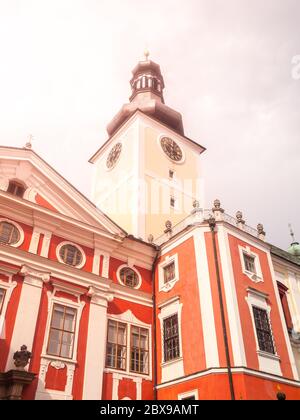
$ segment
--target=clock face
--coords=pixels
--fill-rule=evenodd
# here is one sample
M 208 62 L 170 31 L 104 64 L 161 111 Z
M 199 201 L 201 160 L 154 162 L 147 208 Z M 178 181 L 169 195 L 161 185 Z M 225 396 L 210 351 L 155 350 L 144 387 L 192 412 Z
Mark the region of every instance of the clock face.
M 122 145 L 120 142 L 113 147 L 108 156 L 106 164 L 108 169 L 111 169 L 117 162 L 120 156 L 122 149 Z
M 183 153 L 181 149 L 175 141 L 170 138 L 164 136 L 161 140 L 161 146 L 166 155 L 171 159 L 176 162 L 181 162 L 183 158 Z

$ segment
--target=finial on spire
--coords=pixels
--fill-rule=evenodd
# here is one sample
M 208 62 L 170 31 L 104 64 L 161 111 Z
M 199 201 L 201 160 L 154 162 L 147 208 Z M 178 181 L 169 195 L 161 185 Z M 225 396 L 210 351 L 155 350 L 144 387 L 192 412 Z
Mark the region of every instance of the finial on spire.
M 289 224 L 290 234 L 292 238 L 292 243 L 295 243 L 295 236 L 294 232 L 292 228 L 292 226 L 293 225 Z
M 28 139 L 25 145 L 25 148 L 28 149 L 32 149 L 32 146 L 33 136 L 31 133 L 28 137 Z
M 145 62 L 146 61 L 148 61 L 150 54 L 149 50 L 148 49 L 147 47 L 144 51 Z

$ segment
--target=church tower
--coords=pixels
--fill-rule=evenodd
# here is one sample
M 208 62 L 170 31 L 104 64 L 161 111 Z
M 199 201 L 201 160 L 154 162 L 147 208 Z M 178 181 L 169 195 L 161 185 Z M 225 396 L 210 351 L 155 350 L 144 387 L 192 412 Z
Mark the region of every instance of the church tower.
M 128 103 L 123 106 L 107 127 L 108 139 L 90 160 L 94 167 L 94 175 L 92 197 L 95 204 L 117 223 L 127 232 L 146 241 L 157 238 L 164 233 L 166 226 L 166 221 L 170 221 L 174 226 L 190 214 L 194 202 L 200 200 L 201 207 L 201 187 L 200 156 L 205 149 L 197 143 L 185 136 L 182 118 L 181 114 L 166 105 L 164 99 L 164 81 L 159 65 L 149 59 L 149 55 L 146 51 L 144 60 L 139 62 L 133 71 L 133 75 L 130 83 L 132 92 Z

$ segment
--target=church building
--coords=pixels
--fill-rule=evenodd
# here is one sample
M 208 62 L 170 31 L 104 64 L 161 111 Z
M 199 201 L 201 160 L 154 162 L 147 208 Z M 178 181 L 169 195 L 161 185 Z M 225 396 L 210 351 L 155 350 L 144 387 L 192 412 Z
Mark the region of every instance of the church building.
M 248 226 L 240 210 L 233 216 L 227 214 L 218 199 L 206 207 L 204 202 L 202 164 L 205 147 L 185 135 L 182 115 L 164 103 L 164 80 L 159 66 L 146 56 L 133 70 L 129 103 L 125 104 L 108 125 L 108 139 L 89 160 L 93 166 L 92 201 L 84 196 L 33 150 L 30 142 L 23 148 L 0 146 L 0 399 L 49 400 L 207 400 L 300 399 L 300 247 L 294 237 L 290 250 L 284 251 L 267 242 L 263 225 L 259 222 L 255 228 Z

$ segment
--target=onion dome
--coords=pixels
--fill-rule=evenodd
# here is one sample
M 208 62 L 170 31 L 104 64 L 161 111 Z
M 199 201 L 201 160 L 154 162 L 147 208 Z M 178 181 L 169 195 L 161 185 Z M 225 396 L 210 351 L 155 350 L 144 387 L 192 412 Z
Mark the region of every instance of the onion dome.
M 132 72 L 133 76 L 130 82 L 132 93 L 129 99 L 130 102 L 124 105 L 108 126 L 107 129 L 109 136 L 112 136 L 126 120 L 139 110 L 159 121 L 172 129 L 182 135 L 184 135 L 182 117 L 180 113 L 165 105 L 163 93 L 165 87 L 163 77 L 159 65 L 151 60 L 149 60 L 149 53 L 145 51 L 145 60 L 139 62 Z

